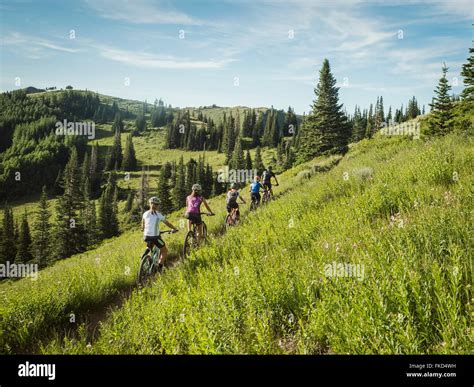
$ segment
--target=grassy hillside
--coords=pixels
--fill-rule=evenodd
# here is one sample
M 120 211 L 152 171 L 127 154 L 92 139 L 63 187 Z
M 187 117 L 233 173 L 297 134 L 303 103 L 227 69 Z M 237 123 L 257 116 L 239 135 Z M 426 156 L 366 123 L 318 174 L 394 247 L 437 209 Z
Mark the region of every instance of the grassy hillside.
M 472 165 L 474 154 L 471 139 L 450 136 L 425 143 L 394 139 L 381 139 L 357 144 L 339 165 L 331 171 L 305 182 L 296 180 L 310 171 L 294 171 L 293 185 L 301 185 L 262 211 L 249 215 L 244 224 L 195 254 L 178 269 L 168 272 L 150 287 L 133 293 L 126 303 L 112 314 L 102 327 L 99 339 L 91 345 L 85 340 L 55 340 L 44 348 L 45 353 L 86 353 L 468 353 L 473 333 L 470 326 L 472 272 L 470 254 L 472 247 L 469 236 L 472 232 Z M 357 264 L 364 268 L 364 277 L 328 277 L 326 266 L 334 262 Z
M 133 292 L 127 302 L 104 322 L 98 340 L 90 346 L 88 335 L 76 340 L 64 339 L 62 334 L 52 341 L 43 339 L 43 351 L 47 353 L 421 353 L 456 353 L 468 351 L 470 335 L 471 264 L 469 260 L 472 200 L 472 139 L 451 136 L 428 142 L 381 138 L 356 144 L 338 165 L 329 172 L 309 177 L 333 164 L 332 160 L 318 160 L 296 167 L 279 176 L 281 197 L 268 207 L 251 214 L 244 212 L 245 224 L 218 238 L 225 210 L 222 197 L 210 201 L 219 216 L 207 219 L 214 242 L 160 277 L 149 287 Z M 33 345 L 50 328 L 67 325 L 72 312 L 81 321 L 89 308 L 107 302 L 121 289 L 128 288 L 133 282 L 143 245 L 138 230 L 110 240 L 97 249 L 58 263 L 42 272 L 37 281 L 27 279 L 0 285 L 0 352 Z M 364 277 L 328 277 L 326 268 L 334 262 L 358 264 L 363 270 Z M 175 255 L 180 250 L 184 232 L 167 237 L 170 250 Z M 170 221 L 180 224 L 178 213 Z

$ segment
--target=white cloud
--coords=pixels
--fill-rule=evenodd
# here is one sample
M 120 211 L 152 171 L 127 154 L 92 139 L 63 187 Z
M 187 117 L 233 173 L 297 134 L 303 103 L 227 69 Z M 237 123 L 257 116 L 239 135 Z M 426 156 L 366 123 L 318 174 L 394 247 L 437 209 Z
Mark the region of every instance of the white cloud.
M 191 25 L 199 25 L 208 24 L 204 21 L 191 17 L 184 13 L 165 8 L 157 4 L 148 0 L 137 0 L 133 1 L 123 0 L 86 0 L 87 4 L 96 11 L 104 18 L 124 21 L 135 24 L 168 24 Z
M 45 56 L 45 49 L 64 52 L 73 53 L 81 51 L 80 49 L 66 47 L 46 39 L 36 37 L 23 34 L 16 32 L 11 32 L 0 39 L 0 45 L 9 46 L 16 46 L 21 48 L 23 53 L 28 57 L 32 59 L 37 59 Z
M 187 69 L 218 69 L 223 67 L 232 60 L 229 59 L 223 60 L 205 60 L 207 61 L 192 60 L 184 58 L 178 58 L 171 56 L 158 56 L 143 52 L 128 51 L 109 47 L 97 46 L 102 56 L 107 59 L 127 64 L 135 67 L 146 68 Z

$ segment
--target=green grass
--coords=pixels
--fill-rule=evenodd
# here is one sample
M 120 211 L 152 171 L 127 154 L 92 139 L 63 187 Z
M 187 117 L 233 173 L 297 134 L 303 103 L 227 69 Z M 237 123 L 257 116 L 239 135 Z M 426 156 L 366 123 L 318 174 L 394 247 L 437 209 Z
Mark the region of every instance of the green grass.
M 330 161 L 322 160 L 297 167 L 281 176 L 282 190 L 287 192 L 265 209 L 246 215 L 244 223 L 199 251 L 173 270 L 168 271 L 150 286 L 134 292 L 124 305 L 112 313 L 102 326 L 98 340 L 90 345 L 86 337 L 76 339 L 58 338 L 41 346 L 44 353 L 378 353 L 468 353 L 472 347 L 471 313 L 472 253 L 472 166 L 474 155 L 471 138 L 452 136 L 425 142 L 394 138 L 381 138 L 356 144 L 345 158 L 329 172 L 315 175 L 311 171 L 318 170 Z M 364 268 L 364 278 L 325 276 L 325 266 L 333 262 L 359 264 Z M 18 314 L 11 309 L 26 304 L 22 301 L 11 302 L 7 309 L 17 330 Z M 85 259 L 86 267 L 84 275 L 95 277 Z M 118 244 L 111 253 L 120 255 Z

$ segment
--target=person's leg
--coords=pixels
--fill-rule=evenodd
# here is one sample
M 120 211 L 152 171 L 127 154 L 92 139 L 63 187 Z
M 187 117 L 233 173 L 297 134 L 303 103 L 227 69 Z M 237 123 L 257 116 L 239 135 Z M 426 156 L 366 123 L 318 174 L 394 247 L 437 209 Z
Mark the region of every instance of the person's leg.
M 188 220 L 188 232 L 192 230 L 192 221 L 190 220 Z
M 168 253 L 167 247 L 165 246 L 164 246 L 160 248 L 160 257 L 159 264 L 160 264 L 164 265 L 166 261 Z

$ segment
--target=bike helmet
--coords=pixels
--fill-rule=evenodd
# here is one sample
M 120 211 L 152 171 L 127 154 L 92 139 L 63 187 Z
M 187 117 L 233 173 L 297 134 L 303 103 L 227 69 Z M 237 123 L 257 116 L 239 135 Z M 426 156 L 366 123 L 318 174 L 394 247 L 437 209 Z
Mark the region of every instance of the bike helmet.
M 192 186 L 192 190 L 198 193 L 200 193 L 202 190 L 202 188 L 200 184 L 195 184 Z
M 159 202 L 159 198 L 155 197 L 151 197 L 149 200 L 149 203 L 154 204 L 159 204 L 160 200 Z
M 231 185 L 231 189 L 238 189 L 238 187 L 237 183 L 232 183 Z

